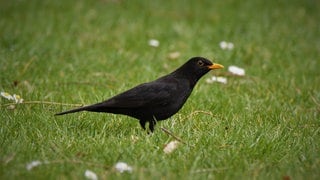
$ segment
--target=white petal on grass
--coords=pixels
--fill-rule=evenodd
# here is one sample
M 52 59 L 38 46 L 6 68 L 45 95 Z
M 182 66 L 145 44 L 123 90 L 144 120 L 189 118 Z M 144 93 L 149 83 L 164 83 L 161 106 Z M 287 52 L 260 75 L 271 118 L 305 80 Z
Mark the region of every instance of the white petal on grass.
M 86 170 L 85 173 L 85 177 L 90 180 L 98 180 L 98 178 L 96 174 L 92 171 L 90 170 Z
M 234 44 L 231 42 L 221 41 L 219 44 L 221 49 L 226 50 L 232 50 L 234 48 Z
M 33 169 L 33 168 L 38 166 L 42 164 L 42 162 L 38 160 L 34 161 L 33 161 L 29 163 L 26 165 L 26 169 L 29 171 Z
M 6 109 L 10 110 L 14 110 L 16 107 L 16 106 L 12 104 L 6 107 L 8 108 Z
M 235 66 L 229 66 L 228 69 L 228 71 L 232 73 L 233 74 L 241 76 L 244 76 L 245 74 L 245 70 L 242 68 Z
M 205 82 L 210 84 L 213 83 L 212 79 L 211 78 L 208 78 L 204 81 L 207 81 Z
M 115 169 L 121 173 L 128 171 L 126 172 L 132 172 L 132 167 L 127 164 L 128 163 L 122 162 L 117 162 L 115 166 Z
M 172 52 L 169 54 L 169 58 L 172 59 L 176 59 L 180 56 L 180 52 L 176 51 L 177 52 Z
M 23 98 L 22 100 L 21 96 L 14 94 L 13 96 L 10 94 L 6 92 L 2 92 L 0 93 L 2 97 L 6 98 L 6 99 L 15 101 L 15 103 L 22 103 L 23 102 Z
M 164 150 L 163 148 L 164 153 L 169 154 L 173 152 L 178 146 L 180 143 L 179 141 L 175 140 L 173 141 L 172 141 L 165 145 Z
M 15 102 L 18 103 L 22 103 L 23 101 L 23 99 L 18 95 L 14 94 L 13 97 Z
M 226 77 L 218 76 L 212 76 L 211 78 L 207 78 L 206 81 L 208 83 L 212 83 L 217 82 L 225 84 L 227 84 L 227 78 Z
M 211 78 L 215 80 L 214 81 L 225 84 L 227 84 L 227 78 L 219 76 L 217 77 L 216 78 L 215 76 Z
M 0 92 L 1 96 L 9 100 L 14 100 L 14 97 L 8 93 L 6 92 L 1 92 L 1 94 Z
M 221 49 L 226 49 L 228 45 L 229 44 L 225 41 L 221 41 L 219 44 Z
M 136 142 L 139 140 L 139 137 L 134 135 L 131 135 L 131 141 L 135 143 Z
M 149 41 L 149 45 L 153 47 L 157 47 L 161 44 L 160 43 L 158 40 L 154 39 L 150 39 Z
M 31 170 L 35 167 L 45 164 L 49 164 L 51 162 L 47 161 L 42 161 L 36 160 L 34 161 L 33 161 L 29 163 L 26 165 L 26 169 L 30 171 Z
M 227 45 L 227 49 L 230 50 L 232 50 L 234 48 L 234 44 L 231 42 L 230 41 Z

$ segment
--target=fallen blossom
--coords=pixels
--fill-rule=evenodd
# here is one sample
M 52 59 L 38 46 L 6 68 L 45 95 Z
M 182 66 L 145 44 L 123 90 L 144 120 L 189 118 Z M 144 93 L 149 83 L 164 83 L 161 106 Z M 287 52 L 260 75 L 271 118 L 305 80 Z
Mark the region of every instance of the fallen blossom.
M 1 94 L 0 92 L 1 96 L 9 100 L 14 100 L 14 97 L 8 93 L 6 92 L 1 92 Z
M 228 69 L 228 71 L 232 73 L 233 74 L 240 76 L 244 76 L 245 74 L 245 70 L 242 68 L 235 66 L 229 66 Z
M 42 161 L 37 160 L 35 161 L 33 161 L 29 163 L 26 165 L 26 169 L 29 171 L 33 169 L 33 168 L 38 166 L 44 163 L 40 162 Z
M 173 152 L 178 146 L 180 143 L 179 141 L 175 140 L 173 141 L 172 141 L 165 145 L 164 150 L 163 148 L 164 153 L 169 154 Z
M 212 76 L 211 78 L 207 78 L 206 81 L 208 83 L 219 82 L 220 83 L 227 84 L 227 78 L 220 76 Z
M 117 162 L 115 166 L 115 169 L 121 173 L 126 172 L 124 171 L 131 172 L 132 172 L 132 167 L 127 164 L 128 163 L 122 162 Z
M 149 41 L 149 45 L 153 47 L 157 47 L 161 44 L 160 43 L 158 40 L 154 39 L 150 39 Z
M 180 56 L 180 52 L 176 52 L 178 51 L 169 53 L 169 58 L 172 59 L 176 59 Z
M 9 110 L 13 110 L 17 107 L 15 105 L 11 104 L 8 106 L 7 105 L 7 109 Z
M 22 103 L 23 102 L 23 98 L 22 100 L 21 96 L 14 94 L 13 96 L 10 94 L 6 92 L 2 92 L 0 93 L 2 97 L 6 98 L 6 99 L 15 101 L 15 103 Z
M 131 141 L 135 143 L 136 142 L 139 140 L 139 137 L 134 135 L 131 135 Z
M 98 178 L 96 174 L 92 171 L 90 170 L 86 170 L 85 173 L 85 177 L 90 180 L 98 180 Z
M 14 94 L 13 96 L 15 103 L 23 103 L 23 99 L 18 95 Z
M 219 44 L 221 49 L 226 50 L 232 50 L 234 48 L 234 44 L 231 42 L 221 41 Z

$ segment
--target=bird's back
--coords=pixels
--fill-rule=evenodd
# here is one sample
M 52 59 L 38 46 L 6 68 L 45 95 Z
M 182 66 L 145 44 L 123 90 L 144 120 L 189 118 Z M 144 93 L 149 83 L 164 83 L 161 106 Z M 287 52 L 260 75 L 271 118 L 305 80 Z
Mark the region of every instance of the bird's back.
M 190 94 L 192 90 L 189 85 L 188 81 L 181 79 L 181 80 L 173 78 L 169 76 L 170 77 L 164 77 L 154 81 L 147 83 L 142 84 L 120 94 L 106 101 L 94 105 L 87 111 L 104 112 L 127 115 L 138 119 L 151 120 L 149 119 L 163 120 L 168 118 L 180 110 L 180 109 L 186 101 Z

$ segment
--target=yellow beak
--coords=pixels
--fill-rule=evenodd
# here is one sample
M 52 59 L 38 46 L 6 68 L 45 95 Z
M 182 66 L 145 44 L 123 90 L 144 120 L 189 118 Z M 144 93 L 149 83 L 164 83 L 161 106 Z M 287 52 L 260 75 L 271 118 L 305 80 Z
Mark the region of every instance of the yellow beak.
M 213 69 L 219 69 L 224 68 L 224 66 L 220 64 L 215 64 L 217 63 L 213 64 L 207 67 L 212 70 Z

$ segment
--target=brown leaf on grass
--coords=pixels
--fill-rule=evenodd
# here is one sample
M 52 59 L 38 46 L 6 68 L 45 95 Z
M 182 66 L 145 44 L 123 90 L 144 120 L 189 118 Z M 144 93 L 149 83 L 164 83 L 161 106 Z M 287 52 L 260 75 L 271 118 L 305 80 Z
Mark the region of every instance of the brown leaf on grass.
M 284 180 L 290 180 L 291 179 L 290 176 L 286 175 L 281 178 Z

